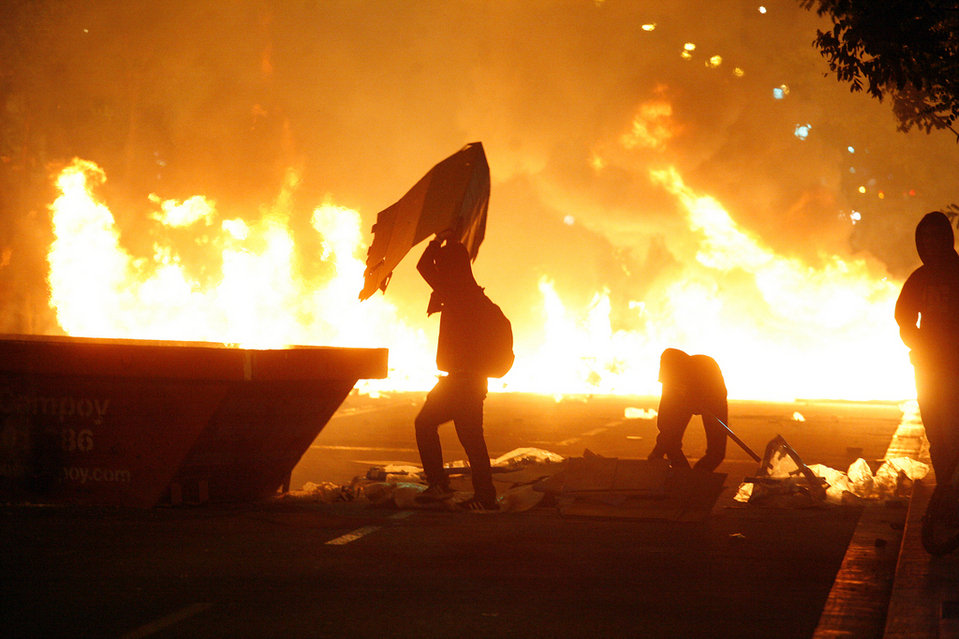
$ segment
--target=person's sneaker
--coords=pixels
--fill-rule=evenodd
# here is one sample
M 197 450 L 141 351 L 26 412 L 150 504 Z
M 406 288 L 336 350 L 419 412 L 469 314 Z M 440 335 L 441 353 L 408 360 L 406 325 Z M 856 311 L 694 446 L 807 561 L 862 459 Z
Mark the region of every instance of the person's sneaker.
M 433 503 L 447 500 L 451 498 L 454 494 L 448 484 L 431 484 L 423 491 L 415 497 L 415 501 L 419 503 Z
M 471 498 L 457 504 L 457 509 L 463 510 L 471 512 L 484 513 L 498 512 L 500 509 L 499 505 L 496 501 L 482 500 L 474 496 Z

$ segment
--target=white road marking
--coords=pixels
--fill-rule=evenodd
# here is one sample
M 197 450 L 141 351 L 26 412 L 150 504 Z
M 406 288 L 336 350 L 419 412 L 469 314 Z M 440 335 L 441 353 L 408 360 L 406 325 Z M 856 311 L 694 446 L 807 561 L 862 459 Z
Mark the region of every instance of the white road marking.
M 559 446 L 568 446 L 576 443 L 587 437 L 592 437 L 604 433 L 612 427 L 622 424 L 622 421 L 615 421 L 609 423 L 604 426 L 590 430 L 579 435 L 562 441 L 557 444 Z
M 362 446 L 328 445 L 311 445 L 310 449 L 329 450 L 362 451 L 368 452 L 371 451 L 398 452 L 418 452 L 418 449 L 410 448 L 409 447 L 403 448 L 368 447 Z
M 141 639 L 157 633 L 162 630 L 210 608 L 214 604 L 208 603 L 194 603 L 179 610 L 144 625 L 127 634 L 123 635 L 121 639 Z
M 326 542 L 326 545 L 344 545 L 352 542 L 380 529 L 382 526 L 366 526 L 357 529 L 351 532 Z
M 334 539 L 327 541 L 325 545 L 344 545 L 353 542 L 382 528 L 382 526 L 364 526 Z M 391 519 L 404 519 L 413 515 L 415 511 L 409 510 L 407 511 L 400 511 L 388 517 Z

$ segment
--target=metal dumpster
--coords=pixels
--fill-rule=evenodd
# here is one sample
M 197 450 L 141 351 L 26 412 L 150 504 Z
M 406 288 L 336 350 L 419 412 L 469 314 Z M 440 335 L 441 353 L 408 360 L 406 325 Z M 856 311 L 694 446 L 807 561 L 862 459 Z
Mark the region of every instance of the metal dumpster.
M 162 503 L 256 500 L 275 494 L 315 438 L 360 378 L 385 378 L 387 371 L 387 349 L 300 347 L 270 350 L 237 349 L 208 343 L 7 335 L 0 337 L 0 499 L 13 502 L 68 503 L 152 507 Z

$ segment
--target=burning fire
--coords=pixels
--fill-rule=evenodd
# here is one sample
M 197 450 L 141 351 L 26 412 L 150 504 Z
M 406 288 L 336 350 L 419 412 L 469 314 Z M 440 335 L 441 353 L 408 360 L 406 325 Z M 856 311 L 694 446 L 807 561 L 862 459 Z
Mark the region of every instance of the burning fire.
M 863 260 L 845 261 L 831 255 L 819 269 L 776 254 L 738 225 L 720 203 L 687 187 L 674 169 L 652 173 L 651 178 L 681 203 L 696 242 L 695 257 L 674 277 L 628 305 L 633 320 L 628 331 L 613 324 L 610 290 L 599 290 L 585 309 L 569 309 L 549 277 L 539 281 L 540 303 L 525 316 L 506 307 L 517 335 L 537 336 L 517 341 L 515 367 L 503 380 L 491 380 L 491 389 L 551 394 L 598 393 L 657 395 L 658 356 L 667 345 L 713 356 L 722 366 L 731 397 L 758 399 L 792 399 L 798 397 L 861 399 L 913 397 L 914 389 L 908 359 L 892 317 L 900 283 L 889 281 Z M 258 348 L 304 344 L 390 348 L 390 378 L 360 385 L 367 390 L 425 390 L 435 382 L 436 318 L 412 326 L 385 295 L 359 303 L 366 248 L 359 212 L 327 202 L 315 209 L 310 223 L 322 242 L 323 278 L 306 274 L 298 261 L 288 202 L 298 177 L 291 172 L 277 201 L 256 223 L 221 216 L 214 203 L 199 195 L 181 202 L 151 196 L 155 237 L 152 257 L 135 257 L 125 249 L 111 211 L 94 194 L 107 176 L 92 162 L 76 160 L 56 177 L 60 195 L 50 207 L 55 238 L 49 250 L 50 302 L 64 331 L 69 335 L 207 341 Z M 189 236 L 189 251 L 172 241 L 173 229 Z
M 256 225 L 237 218 L 220 220 L 214 203 L 198 196 L 182 202 L 150 198 L 160 209 L 152 216 L 159 230 L 175 228 L 193 230 L 195 248 L 201 248 L 200 266 L 214 275 L 199 279 L 172 244 L 155 241 L 152 259 L 135 258 L 124 249 L 111 211 L 95 197 L 93 190 L 106 179 L 103 171 L 91 162 L 76 160 L 56 178 L 60 194 L 51 207 L 55 239 L 49 252 L 51 303 L 61 326 L 69 335 L 216 342 L 252 348 L 278 348 L 296 344 L 347 346 L 390 346 L 390 361 L 408 364 L 389 378 L 396 389 L 420 388 L 432 381 L 430 343 L 425 331 L 405 326 L 388 300 L 380 297 L 361 304 L 356 297 L 364 275 L 359 213 L 327 203 L 314 210 L 311 223 L 324 242 L 321 259 L 333 275 L 319 286 L 303 275 L 296 260 L 294 239 L 284 207 L 297 178 L 291 173 L 277 203 Z

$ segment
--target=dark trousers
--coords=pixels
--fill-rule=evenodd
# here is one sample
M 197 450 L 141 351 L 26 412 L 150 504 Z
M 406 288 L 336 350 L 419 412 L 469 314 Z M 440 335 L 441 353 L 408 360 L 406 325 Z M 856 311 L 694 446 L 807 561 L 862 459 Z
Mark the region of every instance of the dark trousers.
M 922 421 L 929 444 L 929 452 L 937 483 L 944 484 L 948 482 L 955 471 L 959 454 L 959 375 L 951 371 L 941 371 L 929 366 L 916 366 L 917 397 Z
M 671 397 L 665 394 L 660 402 L 657 424 L 659 431 L 654 449 L 647 458 L 652 459 L 661 459 L 665 456 L 674 468 L 689 468 L 689 464 L 682 450 L 682 440 L 689 421 L 695 413 L 693 407 L 681 397 Z M 692 468 L 708 471 L 713 471 L 724 459 L 726 448 L 727 433 L 716 418 L 727 421 L 727 410 L 725 406 L 716 406 L 716 415 L 709 413 L 701 414 L 707 442 L 706 453 Z
M 490 461 L 483 431 L 483 405 L 487 391 L 487 381 L 485 377 L 480 378 L 452 374 L 441 378 L 430 393 L 415 420 L 416 440 L 427 481 L 431 484 L 444 484 L 448 481 L 443 465 L 443 456 L 438 431 L 439 425 L 453 420 L 455 430 L 468 458 L 475 496 L 482 500 L 495 500 L 496 492 L 492 482 Z

